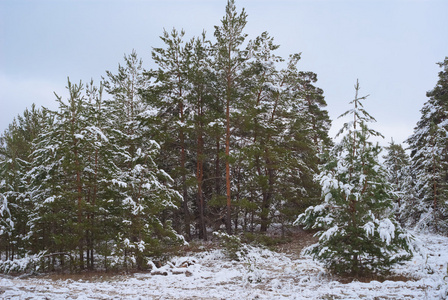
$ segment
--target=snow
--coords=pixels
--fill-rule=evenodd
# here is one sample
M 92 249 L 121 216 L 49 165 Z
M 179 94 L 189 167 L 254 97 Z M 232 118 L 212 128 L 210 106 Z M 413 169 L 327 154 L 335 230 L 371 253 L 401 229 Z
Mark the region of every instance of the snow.
M 389 220 L 391 219 L 384 219 L 379 222 L 378 230 L 381 239 L 386 242 L 387 245 L 389 245 L 391 241 L 394 237 L 395 233 L 395 228 L 394 224 Z
M 43 203 L 44 204 L 53 203 L 55 199 L 55 197 L 53 196 L 49 196 L 51 197 L 46 198 Z
M 336 225 L 330 228 L 321 235 L 321 239 L 323 240 L 327 240 L 331 238 L 331 236 L 340 231 L 339 227 Z
M 113 179 L 111 180 L 112 184 L 117 185 L 120 187 L 126 188 L 127 187 L 127 183 L 116 179 Z
M 108 142 L 109 140 L 104 134 L 102 131 L 102 130 L 95 126 L 91 126 L 87 127 L 87 129 L 88 130 L 94 134 L 96 134 L 100 136 L 102 140 L 105 140 L 103 141 Z
M 63 279 L 46 276 L 40 277 L 19 278 L 8 276 L 0 276 L 0 297 L 7 299 L 191 299 L 404 299 L 445 299 L 448 288 L 447 270 L 448 264 L 448 238 L 439 235 L 415 234 L 421 252 L 410 261 L 394 268 L 393 272 L 398 276 L 405 276 L 412 279 L 407 281 L 373 281 L 366 283 L 357 281 L 342 283 L 327 273 L 323 267 L 308 256 L 294 257 L 264 249 L 249 247 L 246 257 L 240 262 L 227 260 L 220 250 L 193 253 L 184 257 L 175 257 L 166 265 L 151 272 L 128 275 L 77 277 L 81 279 Z

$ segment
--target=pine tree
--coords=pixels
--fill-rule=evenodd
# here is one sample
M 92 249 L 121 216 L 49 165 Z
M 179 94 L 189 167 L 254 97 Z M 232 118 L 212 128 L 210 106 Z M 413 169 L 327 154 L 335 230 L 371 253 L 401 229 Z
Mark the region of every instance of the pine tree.
M 408 154 L 406 153 L 401 144 L 396 144 L 392 141 L 389 146 L 384 149 L 388 152 L 383 156 L 384 160 L 384 165 L 387 172 L 387 181 L 391 184 L 393 192 L 395 196 L 395 214 L 400 223 L 408 226 L 415 222 L 413 217 L 415 208 L 416 199 L 412 184 L 413 181 L 410 172 L 410 159 Z
M 410 258 L 409 237 L 395 220 L 392 209 L 393 205 L 391 187 L 387 180 L 385 171 L 378 161 L 378 155 L 382 149 L 368 140 L 372 136 L 381 135 L 368 127 L 368 123 L 375 121 L 364 109 L 361 101 L 367 97 L 358 97 L 359 86 L 358 82 L 355 86 L 356 92 L 355 99 L 349 103 L 354 106 L 340 117 L 350 115 L 352 120 L 344 124 L 339 134 L 345 133 L 341 142 L 334 147 L 327 158 L 327 162 L 318 177 L 322 187 L 323 203 L 307 209 L 305 213 L 300 215 L 296 222 L 304 224 L 306 228 L 314 228 L 319 229 L 317 234 L 319 241 L 309 251 L 315 259 L 322 261 L 330 269 L 338 273 L 345 273 L 357 275 L 388 270 L 393 264 Z
M 206 195 L 208 194 L 210 199 L 213 192 L 212 185 L 205 186 L 204 182 L 207 177 L 213 178 L 213 173 L 207 167 L 207 163 L 213 155 L 211 155 L 215 132 L 213 126 L 216 120 L 214 117 L 217 113 L 214 108 L 212 93 L 212 85 L 208 82 L 213 82 L 214 75 L 210 67 L 210 43 L 203 32 L 202 36 L 191 40 L 190 43 L 192 49 L 191 62 L 188 73 L 188 80 L 191 84 L 191 91 L 189 95 L 188 100 L 191 106 L 192 124 L 193 131 L 191 135 L 196 142 L 196 172 L 196 202 L 198 219 L 199 237 L 207 241 L 207 202 Z
M 2 245 L 8 249 L 0 249 L 5 251 L 7 258 L 22 257 L 27 253 L 30 246 L 29 241 L 29 222 L 33 209 L 32 203 L 28 200 L 28 193 L 26 175 L 31 166 L 30 159 L 32 144 L 34 140 L 41 132 L 48 117 L 42 109 L 37 109 L 33 104 L 30 110 L 26 109 L 22 115 L 17 116 L 4 133 L 0 139 L 2 146 L 0 150 L 0 173 L 1 183 L 0 192 L 4 197 L 4 213 L 8 212 L 9 221 L 7 221 L 9 232 L 9 237 L 3 240 Z
M 285 131 L 279 130 L 279 143 L 283 152 L 279 156 L 284 161 L 280 168 L 281 174 L 279 181 L 284 185 L 277 192 L 285 201 L 277 208 L 281 211 L 280 218 L 289 223 L 294 214 L 299 210 L 303 212 L 308 206 L 317 204 L 319 196 L 319 186 L 314 178 L 317 172 L 320 161 L 319 157 L 331 144 L 328 134 L 330 123 L 328 113 L 322 108 L 326 106 L 322 90 L 313 85 L 317 80 L 316 73 L 299 71 L 298 66 L 300 55 L 295 54 L 290 56 L 287 67 L 282 73 L 282 80 L 283 88 L 281 93 L 284 103 L 279 106 L 284 112 L 279 115 L 279 123 L 288 124 Z M 289 123 L 283 121 L 289 118 Z
M 4 245 L 10 244 L 8 240 L 11 236 L 14 229 L 14 223 L 11 217 L 11 213 L 8 206 L 9 206 L 7 197 L 2 193 L 0 191 L 0 240 L 2 243 Z M 9 260 L 9 254 L 5 246 L 4 246 L 0 250 L 5 252 L 5 258 Z M 6 184 L 3 179 L 0 183 L 0 189 L 4 189 Z
M 317 170 L 319 149 L 325 144 L 324 140 L 330 121 L 320 121 L 321 132 L 312 129 L 317 125 L 309 120 L 317 119 L 320 108 L 311 102 L 312 97 L 318 98 L 319 90 L 310 85 L 310 72 L 299 72 L 297 66 L 300 55 L 291 55 L 284 70 L 277 70 L 277 63 L 284 60 L 273 53 L 278 47 L 267 33 L 264 33 L 249 45 L 251 57 L 249 64 L 250 68 L 245 72 L 247 87 L 250 91 L 243 107 L 239 107 L 243 119 L 235 131 L 239 139 L 238 149 L 241 149 L 237 161 L 240 167 L 238 174 L 243 174 L 238 182 L 239 186 L 241 205 L 244 210 L 244 224 L 248 224 L 245 218 L 249 215 L 252 231 L 254 221 L 260 224 L 260 232 L 265 232 L 272 221 L 286 225 L 290 224 L 293 214 L 297 215 L 297 209 L 308 207 L 318 194 L 318 186 L 313 178 Z
M 448 141 L 447 143 L 448 129 L 448 58 L 445 58 L 444 62 L 438 64 L 443 69 L 439 74 L 439 79 L 435 88 L 427 93 L 428 100 L 424 105 L 421 111 L 422 115 L 413 133 L 409 138 L 407 142 L 411 151 L 412 175 L 416 180 L 415 186 L 416 194 L 420 201 L 416 207 L 419 218 L 418 223 L 419 227 L 428 227 L 436 230 L 445 232 L 448 228 L 448 188 L 447 184 L 448 174 Z
M 244 230 L 250 225 L 250 231 L 254 230 L 256 223 L 260 225 L 261 231 L 265 232 L 269 224 L 269 216 L 274 194 L 275 177 L 274 162 L 270 162 L 273 157 L 270 152 L 273 144 L 270 136 L 275 135 L 272 124 L 275 114 L 274 104 L 275 98 L 272 88 L 277 84 L 278 74 L 275 63 L 283 60 L 273 53 L 279 46 L 273 43 L 273 38 L 265 32 L 254 40 L 249 42 L 247 48 L 248 55 L 247 66 L 243 72 L 240 81 L 244 91 L 240 100 L 234 104 L 234 109 L 238 110 L 238 114 L 234 114 L 234 131 L 233 154 L 234 162 L 232 166 L 233 182 L 236 187 L 233 193 L 235 198 L 234 218 L 236 231 L 238 220 L 238 215 L 242 214 L 243 218 L 242 223 Z
M 146 103 L 157 110 L 156 116 L 148 114 L 146 120 L 150 125 L 156 128 L 154 136 L 160 142 L 163 162 L 159 164 L 162 168 L 167 169 L 175 181 L 175 188 L 183 195 L 182 210 L 184 222 L 184 229 L 187 239 L 191 239 L 191 219 L 190 204 L 191 196 L 188 192 L 190 185 L 192 174 L 191 168 L 187 168 L 191 161 L 189 156 L 191 145 L 191 135 L 192 117 L 194 110 L 190 102 L 191 87 L 188 75 L 191 69 L 192 43 L 185 43 L 183 39 L 186 32 L 173 29 L 171 33 L 164 31 L 161 38 L 166 48 L 153 48 L 152 57 L 159 69 L 147 72 L 148 80 L 156 81 L 145 92 Z
M 239 102 L 243 97 L 241 86 L 242 74 L 246 67 L 246 63 L 248 59 L 248 53 L 242 46 L 247 36 L 243 31 L 247 22 L 247 15 L 244 9 L 239 13 L 237 12 L 234 0 L 228 0 L 226 8 L 226 13 L 224 17 L 221 21 L 221 26 L 215 26 L 215 34 L 216 42 L 213 46 L 215 59 L 213 63 L 217 77 L 219 89 L 216 95 L 225 106 L 225 168 L 226 190 L 226 214 L 225 221 L 227 234 L 231 234 L 232 230 L 231 223 L 232 188 L 231 169 L 231 157 L 230 150 L 232 137 L 231 128 L 234 124 L 235 104 Z
M 105 83 L 107 91 L 115 98 L 108 104 L 108 115 L 112 117 L 113 129 L 113 145 L 117 152 L 114 161 L 118 169 L 111 182 L 116 186 L 115 203 L 120 208 L 117 212 L 116 225 L 119 229 L 115 241 L 115 246 L 111 255 L 122 256 L 125 267 L 134 266 L 140 269 L 146 266 L 148 257 L 161 255 L 164 248 L 171 244 L 178 244 L 181 239 L 173 229 L 171 223 L 163 218 L 163 214 L 169 209 L 177 209 L 177 203 L 181 198 L 180 194 L 172 188 L 172 178 L 163 170 L 159 168 L 156 162 L 160 148 L 159 144 L 148 136 L 151 132 L 147 127 L 142 125 L 141 119 L 151 108 L 144 104 L 141 97 L 141 91 L 145 89 L 147 82 L 143 76 L 142 63 L 134 52 L 124 57 L 126 66 L 119 66 L 117 76 L 107 71 L 108 79 Z
M 55 122 L 49 125 L 36 141 L 32 155 L 32 169 L 29 173 L 31 198 L 35 206 L 36 214 L 31 224 L 37 230 L 33 233 L 39 237 L 40 249 L 49 251 L 50 253 L 63 252 L 77 252 L 79 258 L 77 264 L 82 270 L 85 266 L 86 238 L 86 232 L 88 224 L 86 216 L 86 211 L 88 196 L 85 191 L 87 179 L 89 152 L 94 147 L 86 132 L 87 126 L 86 122 L 87 116 L 86 102 L 83 94 L 84 86 L 81 82 L 77 84 L 72 84 L 69 79 L 67 87 L 69 94 L 67 102 L 62 101 L 62 97 L 58 96 L 59 110 L 51 113 L 55 117 Z
M 86 141 L 89 141 L 90 150 L 87 154 L 84 170 L 84 192 L 86 195 L 86 228 L 85 232 L 86 238 L 86 261 L 89 269 L 95 269 L 95 260 L 96 254 L 101 254 L 105 255 L 104 241 L 110 238 L 113 233 L 112 226 L 107 222 L 109 213 L 109 201 L 113 194 L 112 188 L 110 188 L 113 176 L 117 171 L 115 160 L 118 151 L 114 147 L 110 141 L 114 131 L 108 119 L 107 110 L 107 106 L 103 98 L 103 83 L 98 88 L 94 84 L 92 79 L 89 85 L 87 83 L 85 91 L 86 99 L 84 105 L 84 128 L 82 132 Z

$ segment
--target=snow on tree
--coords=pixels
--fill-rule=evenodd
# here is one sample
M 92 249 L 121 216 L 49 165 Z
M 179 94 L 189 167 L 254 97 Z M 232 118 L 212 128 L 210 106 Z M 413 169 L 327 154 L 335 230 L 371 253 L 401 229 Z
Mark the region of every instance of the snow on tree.
M 414 191 L 410 165 L 410 158 L 401 144 L 396 144 L 392 141 L 388 147 L 385 147 L 386 155 L 383 156 L 384 160 L 383 164 L 387 172 L 387 179 L 391 186 L 395 197 L 394 208 L 396 217 L 400 222 L 403 225 L 409 226 L 415 222 L 415 208 L 417 203 L 417 199 Z
M 247 14 L 244 9 L 239 13 L 237 12 L 234 0 L 228 0 L 226 7 L 226 13 L 221 22 L 221 26 L 215 26 L 215 30 L 214 35 L 217 41 L 213 46 L 213 50 L 215 55 L 213 65 L 216 69 L 217 78 L 219 83 L 221 95 L 219 97 L 223 104 L 225 103 L 226 128 L 225 141 L 225 167 L 226 189 L 226 230 L 228 234 L 232 233 L 231 219 L 232 193 L 232 184 L 230 167 L 232 158 L 231 153 L 232 127 L 235 126 L 235 115 L 239 113 L 235 106 L 242 101 L 244 94 L 242 87 L 243 72 L 246 68 L 246 63 L 249 57 L 247 51 L 243 47 L 247 34 L 243 32 L 247 22 Z
M 33 205 L 29 200 L 27 187 L 26 174 L 30 169 L 31 165 L 30 157 L 33 140 L 40 134 L 44 125 L 47 120 L 47 114 L 41 109 L 37 109 L 33 104 L 31 109 L 26 109 L 22 115 L 18 115 L 5 131 L 0 138 L 0 192 L 5 198 L 3 204 L 7 203 L 8 218 L 6 215 L 6 205 L 4 205 L 3 218 L 7 218 L 6 222 L 8 231 L 8 234 L 0 235 L 0 252 L 4 252 L 6 259 L 13 259 L 24 255 L 29 247 L 29 224 L 30 216 L 33 212 Z M 0 196 L 0 202 L 3 200 Z
M 88 193 L 86 193 L 87 175 L 90 171 L 89 163 L 90 151 L 94 148 L 93 141 L 87 133 L 87 121 L 89 111 L 86 107 L 86 101 L 83 94 L 84 86 L 81 82 L 77 84 L 72 84 L 69 79 L 67 87 L 69 96 L 66 102 L 58 95 L 59 110 L 50 113 L 54 116 L 54 120 L 36 140 L 32 154 L 32 168 L 28 174 L 30 197 L 35 206 L 35 212 L 31 222 L 36 237 L 40 240 L 36 246 L 42 250 L 46 250 L 51 253 L 62 252 L 76 252 L 79 257 L 79 266 L 83 270 L 85 262 L 85 254 L 87 239 L 87 225 Z
M 181 239 L 172 229 L 170 223 L 161 218 L 164 212 L 175 207 L 180 195 L 171 188 L 172 179 L 155 164 L 159 149 L 158 144 L 146 136 L 137 119 L 141 101 L 136 99 L 137 87 L 133 56 L 127 62 L 129 68 L 123 68 L 112 83 L 108 82 L 108 92 L 115 97 L 110 101 L 102 101 L 102 85 L 98 88 L 93 85 L 73 84 L 69 81 L 67 86 L 69 94 L 67 101 L 58 96 L 59 110 L 50 113 L 52 117 L 43 131 L 34 141 L 30 170 L 25 177 L 28 183 L 29 197 L 34 209 L 29 212 L 30 239 L 33 253 L 44 251 L 53 258 L 52 267 L 65 264 L 66 256 L 70 257 L 70 267 L 94 269 L 100 263 L 106 266 L 144 267 L 151 256 L 159 255 L 165 246 L 178 243 Z
M 185 32 L 174 29 L 169 33 L 164 30 L 161 40 L 165 43 L 165 48 L 153 48 L 152 59 L 159 69 L 146 72 L 150 80 L 155 81 L 143 92 L 147 103 L 152 107 L 146 118 L 146 122 L 151 123 L 154 138 L 160 143 L 162 156 L 159 166 L 167 170 L 174 180 L 174 187 L 183 195 L 182 211 L 176 213 L 184 219 L 184 231 L 187 239 L 191 239 L 191 228 L 192 219 L 190 209 L 192 200 L 188 192 L 191 187 L 192 170 L 186 167 L 190 164 L 189 145 L 191 137 L 192 117 L 195 111 L 190 102 L 193 87 L 189 77 L 192 67 L 192 51 L 193 43 L 184 41 Z M 180 222 L 176 226 L 181 229 Z M 154 106 L 156 113 L 152 113 Z
M 14 227 L 14 223 L 11 219 L 11 214 L 8 207 L 8 202 L 6 196 L 0 193 L 0 236 L 7 232 L 8 229 L 13 229 Z M 4 181 L 3 180 L 0 184 L 0 188 L 4 185 Z
M 170 221 L 161 219 L 165 210 L 177 208 L 177 204 L 182 198 L 180 194 L 172 188 L 173 179 L 163 170 L 158 167 L 156 160 L 159 154 L 160 145 L 149 136 L 149 129 L 141 124 L 141 115 L 150 109 L 142 101 L 140 91 L 145 88 L 147 83 L 142 73 L 142 62 L 134 51 L 129 55 L 124 57 L 126 66 L 119 66 L 117 76 L 108 71 L 108 81 L 104 82 L 108 92 L 114 99 L 108 103 L 108 114 L 111 118 L 113 129 L 110 140 L 117 151 L 114 162 L 118 169 L 111 182 L 115 187 L 115 194 L 114 201 L 119 208 L 117 219 L 119 231 L 115 238 L 115 246 L 112 254 L 123 256 L 125 266 L 132 265 L 142 268 L 147 265 L 148 257 L 162 254 L 167 245 L 180 243 L 183 239 L 173 229 Z
M 345 134 L 339 144 L 335 145 L 326 158 L 326 163 L 317 178 L 322 186 L 322 204 L 309 208 L 295 220 L 297 224 L 303 224 L 308 229 L 318 229 L 319 242 L 308 249 L 315 259 L 322 261 L 330 269 L 337 273 L 343 273 L 356 275 L 386 271 L 395 263 L 408 259 L 412 256 L 409 245 L 411 237 L 403 230 L 395 219 L 393 212 L 393 194 L 384 169 L 377 159 L 382 149 L 378 144 L 374 145 L 369 139 L 372 136 L 381 136 L 381 134 L 369 128 L 368 123 L 376 120 L 363 109 L 362 101 L 368 96 L 358 98 L 359 86 L 358 81 L 355 86 L 356 92 L 354 100 L 350 102 L 354 107 L 340 116 L 351 116 L 351 121 L 344 124 L 338 135 Z
M 421 228 L 431 228 L 440 231 L 447 232 L 448 226 L 448 137 L 448 56 L 443 62 L 438 65 L 444 69 L 439 74 L 439 79 L 435 88 L 427 93 L 428 100 L 424 105 L 421 111 L 422 115 L 412 135 L 408 138 L 407 142 L 411 151 L 411 165 L 412 175 L 415 180 L 415 187 L 416 194 L 420 201 L 417 203 L 416 212 L 418 220 L 417 225 Z

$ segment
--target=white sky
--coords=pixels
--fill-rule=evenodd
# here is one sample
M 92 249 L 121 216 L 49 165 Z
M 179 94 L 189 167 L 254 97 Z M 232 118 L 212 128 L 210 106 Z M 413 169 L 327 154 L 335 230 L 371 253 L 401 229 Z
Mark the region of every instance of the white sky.
M 448 56 L 448 0 L 236 0 L 237 9 L 245 8 L 249 16 L 246 31 L 251 39 L 267 30 L 281 47 L 277 53 L 285 57 L 292 53 L 302 52 L 301 70 L 316 72 L 319 80 L 317 85 L 324 90 L 330 116 L 334 120 L 333 137 L 342 123 L 335 118 L 349 108 L 348 103 L 353 98 L 356 79 L 360 79 L 361 95 L 371 94 L 364 106 L 377 120 L 375 128 L 386 136 L 385 145 L 393 137 L 396 142 L 401 142 L 409 136 L 420 117 L 420 110 L 426 99 L 425 93 L 436 85 L 439 68 L 436 64 Z M 33 103 L 56 109 L 53 92 L 64 96 L 67 76 L 74 82 L 94 80 L 98 82 L 107 70 L 115 72 L 124 55 L 135 49 L 148 69 L 154 66 L 151 61 L 151 47 L 162 46 L 159 37 L 164 29 L 185 29 L 188 37 L 197 36 L 205 29 L 209 38 L 213 39 L 214 25 L 218 25 L 225 11 L 226 0 L 76 0 L 42 0 L 38 1 L 0 0 L 0 132 L 4 130 L 14 117 Z

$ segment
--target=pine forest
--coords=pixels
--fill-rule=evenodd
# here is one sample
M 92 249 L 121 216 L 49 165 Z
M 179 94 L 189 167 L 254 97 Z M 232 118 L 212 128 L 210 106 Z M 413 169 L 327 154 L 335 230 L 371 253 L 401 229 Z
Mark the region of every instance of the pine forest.
M 448 236 L 448 57 L 439 63 L 440 71 L 435 87 L 429 91 L 418 122 L 405 145 L 391 143 L 386 148 L 373 141 L 383 135 L 369 126 L 377 120 L 364 109 L 364 103 L 375 100 L 361 94 L 359 82 L 346 82 L 349 86 L 354 84 L 353 95 L 347 95 L 347 112 L 339 117 L 345 122 L 336 139 L 329 136 L 331 123 L 323 90 L 319 87 L 318 74 L 300 68 L 301 52 L 282 57 L 277 54 L 278 46 L 267 32 L 253 38 L 245 34 L 248 13 L 229 0 L 223 17 L 208 35 L 204 32 L 188 40 L 183 30 L 164 30 L 160 36 L 163 46 L 151 49 L 153 68 L 147 70 L 135 50 L 126 54 L 116 70 L 110 70 L 97 82 L 67 81 L 65 97 L 55 94 L 56 110 L 33 105 L 14 119 L 0 137 L 0 272 L 13 274 L 26 272 L 139 271 L 157 268 L 190 244 L 219 241 L 230 259 L 237 260 L 248 253 L 246 245 L 256 242 L 271 246 L 292 238 L 290 233 L 299 228 L 315 234 L 315 243 L 304 251 L 332 273 L 347 276 L 385 275 L 395 265 L 411 260 L 416 250 L 415 238 L 409 229 Z M 269 234 L 277 231 L 276 239 Z

